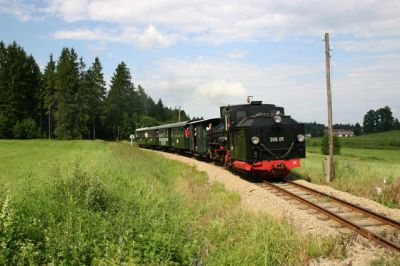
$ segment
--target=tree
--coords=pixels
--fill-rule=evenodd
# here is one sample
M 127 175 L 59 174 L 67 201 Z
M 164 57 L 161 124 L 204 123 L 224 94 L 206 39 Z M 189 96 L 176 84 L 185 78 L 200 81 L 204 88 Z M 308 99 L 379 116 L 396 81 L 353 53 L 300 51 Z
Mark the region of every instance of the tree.
M 393 127 L 395 130 L 400 130 L 400 123 L 398 119 L 397 118 L 394 120 Z
M 377 122 L 377 131 L 380 132 L 392 130 L 393 128 L 394 119 L 390 107 L 386 106 L 383 108 L 379 108 L 381 109 L 376 110 Z
M 139 119 L 138 126 L 138 127 L 143 128 L 143 127 L 147 127 L 156 126 L 160 124 L 154 117 L 147 116 L 143 116 Z
M 87 82 L 87 73 L 85 70 L 86 65 L 85 64 L 82 57 L 79 60 L 79 83 L 75 98 L 75 106 L 76 112 L 74 116 L 75 123 L 73 132 L 74 138 L 82 139 L 88 135 L 90 139 L 88 125 L 90 118 L 90 114 L 89 116 L 90 110 L 89 102 L 90 94 L 90 87 L 86 86 Z
M 355 133 L 353 134 L 357 136 L 361 135 L 361 127 L 359 123 L 357 122 L 354 127 L 353 133 Z
M 138 114 L 141 115 L 148 115 L 149 113 L 148 95 L 145 92 L 144 88 L 139 84 L 138 87 L 137 92 L 139 104 L 138 108 L 139 110 Z
M 48 138 L 51 139 L 53 132 L 53 128 L 54 116 L 53 112 L 56 107 L 55 104 L 56 103 L 55 96 L 55 77 L 56 65 L 53 59 L 53 55 L 50 55 L 50 59 L 44 70 L 42 85 L 42 96 L 47 116 L 48 114 L 48 127 L 47 125 L 48 133 Z
M 37 138 L 39 134 L 39 130 L 37 126 L 35 121 L 31 118 L 27 118 L 29 119 L 25 119 L 20 122 L 18 121 L 13 128 L 14 137 L 18 139 L 30 139 Z
M 155 111 L 156 110 L 155 118 L 159 121 L 166 121 L 166 117 L 165 112 L 164 105 L 161 99 L 159 99 L 156 105 Z
M 78 137 L 75 128 L 75 123 L 77 111 L 76 96 L 80 85 L 79 66 L 77 59 L 77 55 L 74 49 L 63 48 L 56 68 L 55 83 L 56 93 L 55 91 L 56 107 L 54 115 L 56 122 L 55 135 L 61 139 L 73 139 Z
M 376 132 L 377 120 L 377 116 L 374 110 L 370 110 L 364 115 L 363 124 L 363 128 L 365 133 L 367 134 L 371 133 Z
M 0 112 L 4 125 L 0 127 L 2 131 L 0 134 L 9 138 L 13 136 L 13 127 L 22 120 L 32 118 L 35 122 L 39 120 L 39 98 L 41 75 L 39 67 L 33 57 L 26 54 L 24 50 L 15 42 L 5 47 L 4 43 L 0 42 Z
M 304 123 L 305 125 L 305 133 L 307 134 L 311 134 L 311 136 L 315 137 L 319 137 L 324 135 L 325 127 L 325 125 L 323 124 L 319 124 L 315 122 L 311 123 Z
M 131 101 L 134 96 L 134 87 L 131 81 L 132 78 L 129 70 L 124 62 L 121 62 L 117 67 L 116 71 L 114 75 L 111 80 L 110 90 L 107 96 L 106 102 L 107 110 L 107 120 L 106 118 L 109 133 L 109 137 L 116 139 L 120 139 L 121 135 L 120 133 L 127 131 L 122 128 L 124 124 L 123 122 L 124 118 L 129 117 L 133 114 L 131 105 Z
M 364 127 L 364 132 L 367 134 L 377 132 L 382 132 L 392 130 L 395 128 L 395 120 L 392 114 L 391 108 L 387 106 L 383 107 L 385 108 L 380 108 L 375 111 L 374 110 L 370 110 L 365 114 L 363 123 Z
M 329 154 L 329 139 L 327 134 L 325 134 L 322 139 L 321 144 L 321 150 L 322 154 L 327 155 Z M 334 154 L 340 154 L 341 146 L 339 138 L 335 135 L 333 137 L 333 144 Z
M 105 82 L 102 70 L 102 66 L 100 61 L 98 57 L 96 57 L 92 65 L 88 70 L 86 74 L 85 86 L 87 87 L 88 95 L 89 116 L 89 120 L 91 124 L 91 131 L 94 140 L 96 137 L 96 120 L 98 128 L 100 126 L 100 122 L 104 117 L 105 109 L 104 102 L 106 97 L 106 93 Z
M 8 138 L 12 136 L 11 127 L 12 122 L 9 116 L 11 112 L 9 104 L 9 98 L 7 81 L 6 77 L 7 69 L 7 49 L 3 42 L 0 42 L 0 138 Z

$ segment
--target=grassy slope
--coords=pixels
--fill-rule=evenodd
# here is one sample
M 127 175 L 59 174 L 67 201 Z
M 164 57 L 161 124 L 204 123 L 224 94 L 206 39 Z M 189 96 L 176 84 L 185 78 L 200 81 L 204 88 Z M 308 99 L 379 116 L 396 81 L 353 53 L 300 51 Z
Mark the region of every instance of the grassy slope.
M 240 207 L 238 194 L 227 192 L 220 184 L 209 185 L 205 175 L 181 163 L 168 161 L 157 155 L 122 144 L 94 141 L 0 141 L 0 245 L 0 264 L 122 264 L 191 264 L 198 262 L 214 265 L 229 264 L 247 265 L 276 264 L 291 265 L 306 263 L 309 258 L 327 255 L 342 256 L 342 250 L 333 241 L 305 238 L 298 235 L 289 224 L 261 215 L 257 215 L 243 211 Z
M 387 132 L 367 135 L 358 137 L 346 138 L 341 138 L 342 147 L 341 154 L 336 156 L 336 178 L 330 185 L 334 187 L 351 193 L 357 195 L 371 198 L 391 207 L 400 207 L 400 148 L 391 145 L 400 139 L 400 131 L 391 131 Z M 302 168 L 295 171 L 303 177 L 317 183 L 324 183 L 324 164 L 325 156 L 321 154 L 319 144 L 320 139 L 311 139 L 307 141 L 307 157 L 302 163 Z M 379 187 L 383 189 L 382 195 L 376 195 L 375 191 L 375 187 Z M 366 147 L 372 147 L 368 150 Z M 380 148 L 385 146 L 385 149 Z

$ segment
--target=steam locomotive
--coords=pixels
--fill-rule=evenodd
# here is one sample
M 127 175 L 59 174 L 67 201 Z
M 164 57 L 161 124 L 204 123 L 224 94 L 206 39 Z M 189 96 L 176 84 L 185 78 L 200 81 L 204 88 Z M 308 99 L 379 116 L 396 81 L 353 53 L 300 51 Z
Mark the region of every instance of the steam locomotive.
M 284 113 L 284 108 L 269 104 L 264 104 L 260 101 L 253 101 L 248 104 L 221 106 L 220 111 L 220 118 L 208 119 L 199 119 L 158 126 L 136 129 L 136 141 L 140 147 L 153 148 L 189 153 L 219 162 L 227 168 L 232 168 L 241 172 L 262 174 L 268 176 L 282 176 L 288 174 L 292 168 L 300 167 L 300 159 L 305 157 L 305 147 L 304 124 L 299 123 Z

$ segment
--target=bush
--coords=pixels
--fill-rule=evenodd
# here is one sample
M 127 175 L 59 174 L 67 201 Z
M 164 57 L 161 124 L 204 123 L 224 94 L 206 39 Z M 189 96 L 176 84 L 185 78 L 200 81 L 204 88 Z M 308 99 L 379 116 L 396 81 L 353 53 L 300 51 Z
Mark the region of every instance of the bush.
M 31 118 L 27 119 L 25 119 L 20 122 L 18 121 L 13 128 L 13 133 L 15 138 L 20 139 L 30 139 L 37 138 L 39 135 L 39 130 L 37 126 L 35 121 Z
M 321 150 L 322 154 L 327 155 L 329 154 L 329 141 L 328 136 L 326 133 L 322 139 L 321 144 Z M 334 154 L 340 154 L 341 146 L 341 144 L 339 139 L 335 134 L 333 137 L 333 142 Z

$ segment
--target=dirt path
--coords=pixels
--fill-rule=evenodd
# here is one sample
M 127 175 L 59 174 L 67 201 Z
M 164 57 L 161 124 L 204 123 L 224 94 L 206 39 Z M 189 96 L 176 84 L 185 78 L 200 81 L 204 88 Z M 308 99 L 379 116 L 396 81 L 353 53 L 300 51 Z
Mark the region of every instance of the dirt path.
M 286 201 L 265 189 L 260 187 L 255 184 L 241 178 L 239 176 L 211 163 L 204 162 L 194 159 L 174 154 L 155 151 L 148 151 L 159 153 L 165 158 L 182 162 L 194 166 L 200 171 L 205 172 L 208 176 L 210 182 L 218 182 L 223 183 L 226 189 L 239 193 L 241 197 L 241 203 L 244 208 L 259 212 L 263 212 L 276 217 L 286 219 L 303 233 L 321 236 L 337 236 L 343 234 L 353 234 L 349 229 L 341 227 L 335 222 L 331 220 L 320 219 L 313 210 L 304 208 L 304 206 L 293 201 Z M 348 245 L 348 251 L 349 257 L 342 261 L 335 261 L 322 259 L 312 263 L 314 265 L 369 265 L 372 260 L 385 254 L 385 250 L 381 248 L 365 238 L 358 236 Z M 349 194 L 326 186 L 316 185 L 303 180 L 298 180 L 297 182 L 344 199 L 354 203 L 358 203 L 380 213 L 384 213 L 396 219 L 400 219 L 400 210 L 391 209 L 377 203 L 368 199 L 357 197 Z

